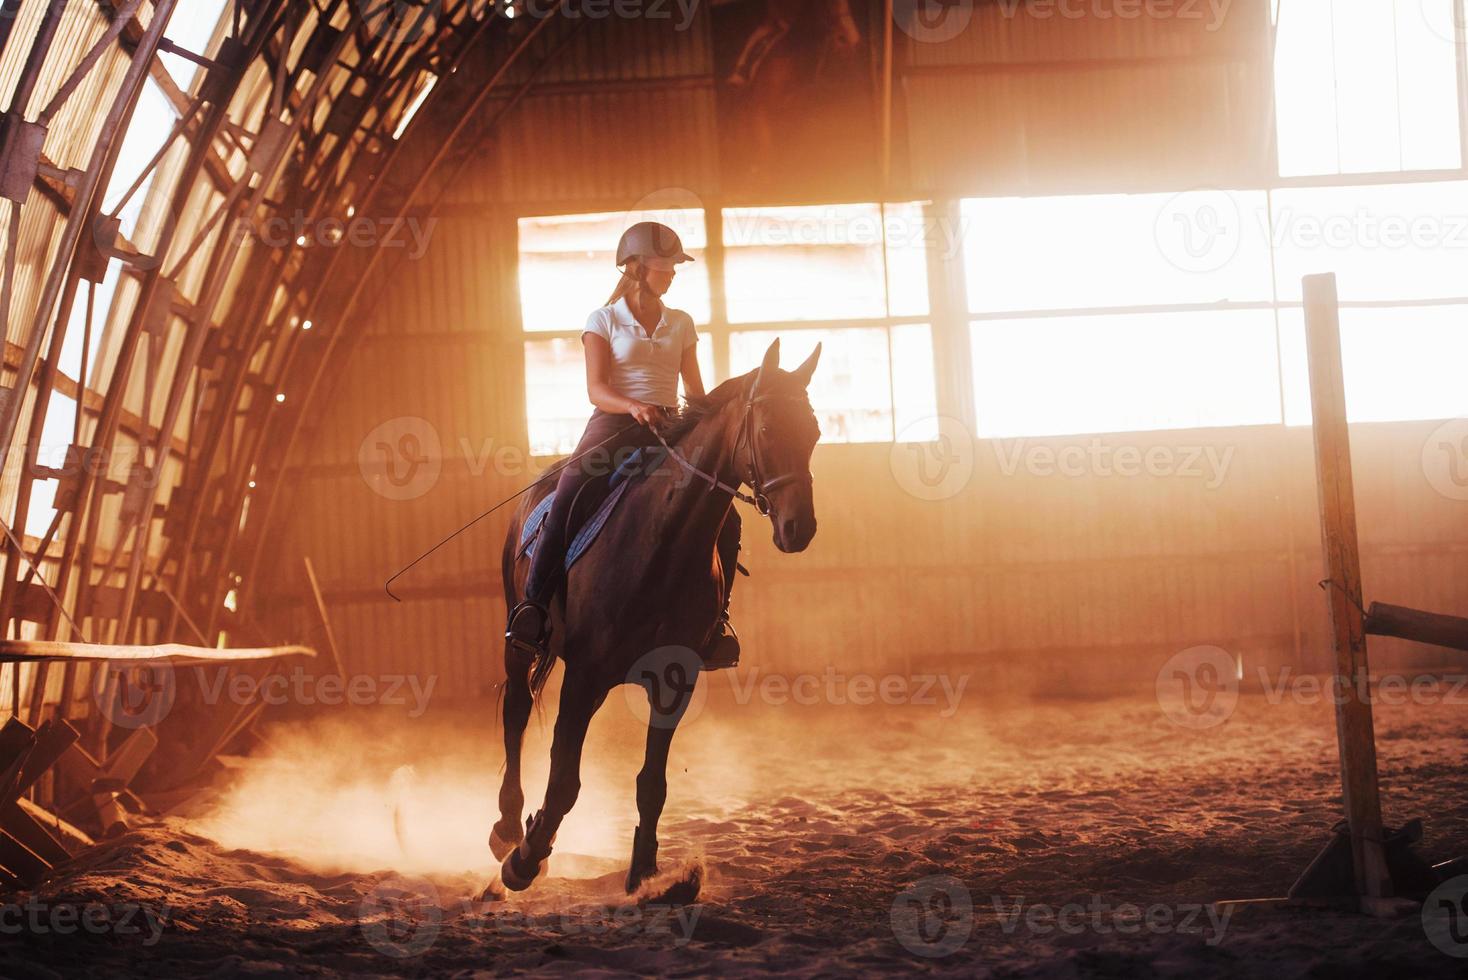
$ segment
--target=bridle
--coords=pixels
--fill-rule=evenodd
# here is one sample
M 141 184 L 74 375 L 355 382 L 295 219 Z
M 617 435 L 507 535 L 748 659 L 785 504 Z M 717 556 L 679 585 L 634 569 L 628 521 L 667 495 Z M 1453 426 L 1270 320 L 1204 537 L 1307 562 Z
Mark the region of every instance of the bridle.
M 813 478 L 809 472 L 790 472 L 767 479 L 763 477 L 752 424 L 754 406 L 759 403 L 779 399 L 797 399 L 805 400 L 806 396 L 787 393 L 759 393 L 758 377 L 745 400 L 739 428 L 735 438 L 733 456 L 737 460 L 740 444 L 748 444 L 749 473 L 741 476 L 741 482 L 749 485 L 754 492 L 752 496 L 720 480 L 714 475 L 701 470 L 688 461 L 654 429 L 654 434 L 665 449 L 677 462 L 690 472 L 701 477 L 710 484 L 710 488 L 721 490 L 755 507 L 762 516 L 769 516 L 772 510 L 768 495 L 773 490 L 788 483 L 800 482 L 811 483 Z
M 779 399 L 805 399 L 805 395 L 783 394 L 756 394 L 759 384 L 757 379 L 746 400 L 740 425 L 734 444 L 734 456 L 737 460 L 740 443 L 748 443 L 749 474 L 744 480 L 755 491 L 751 501 L 762 516 L 767 516 L 772 512 L 768 496 L 769 492 L 788 483 L 800 482 L 811 483 L 813 478 L 809 471 L 787 473 L 767 479 L 763 479 L 752 423 L 754 406 L 760 402 Z

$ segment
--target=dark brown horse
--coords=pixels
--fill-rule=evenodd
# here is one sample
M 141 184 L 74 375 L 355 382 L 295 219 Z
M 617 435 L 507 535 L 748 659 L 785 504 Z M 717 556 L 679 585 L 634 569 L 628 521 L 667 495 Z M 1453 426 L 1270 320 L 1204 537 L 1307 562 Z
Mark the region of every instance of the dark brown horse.
M 683 462 L 671 458 L 632 484 L 593 545 L 572 568 L 551 609 L 554 630 L 549 656 L 535 663 L 506 643 L 506 686 L 503 710 L 506 768 L 499 798 L 500 816 L 489 837 L 506 888 L 526 889 L 542 870 L 560 824 L 577 800 L 581 752 L 590 720 L 611 690 L 628 682 L 646 687 L 651 707 L 644 765 L 637 778 L 638 825 L 626 884 L 629 894 L 656 871 L 657 825 L 666 797 L 666 764 L 673 733 L 694 691 L 700 664 L 697 653 L 712 634 L 721 611 L 725 570 L 720 570 L 714 545 L 733 504 L 731 495 L 684 468 L 684 462 L 732 488 L 748 482 L 760 509 L 772 520 L 775 547 L 788 554 L 805 550 L 816 530 L 809 461 L 820 430 L 805 392 L 820 355 L 820 346 L 796 372 L 781 371 L 777 339 L 756 371 L 731 379 L 691 405 L 663 435 Z M 544 805 L 522 829 L 521 745 L 533 702 L 557 657 L 565 666 Z M 523 524 L 534 505 L 552 489 L 548 480 L 525 497 L 510 528 L 504 552 L 505 599 L 511 608 L 521 597 L 528 560 L 516 558 Z

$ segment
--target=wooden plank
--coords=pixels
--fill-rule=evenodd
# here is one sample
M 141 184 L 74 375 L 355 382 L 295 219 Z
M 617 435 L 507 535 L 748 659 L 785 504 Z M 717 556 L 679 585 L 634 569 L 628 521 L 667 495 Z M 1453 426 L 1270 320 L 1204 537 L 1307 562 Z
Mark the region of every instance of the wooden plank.
M 1351 837 L 1356 892 L 1365 899 L 1391 896 L 1391 884 L 1382 844 L 1383 836 L 1369 680 L 1352 471 L 1339 328 L 1339 311 L 1334 274 L 1306 276 L 1304 280 L 1304 299 L 1318 488 L 1329 607 L 1335 656 L 1336 718 L 1344 804 Z
M 345 676 L 339 652 L 327 611 L 320 584 L 309 556 L 303 557 L 305 570 L 324 631 L 327 648 L 331 658 L 333 668 L 338 675 Z
M 1374 601 L 1368 609 L 1365 622 L 1366 633 L 1396 637 L 1468 652 L 1468 618 L 1434 613 Z
M 265 660 L 297 655 L 315 657 L 316 649 L 301 645 L 249 648 L 216 648 L 169 643 L 149 646 L 117 645 L 35 640 L 0 640 L 0 662 L 69 661 L 146 661 L 175 660 L 185 662 L 231 662 Z

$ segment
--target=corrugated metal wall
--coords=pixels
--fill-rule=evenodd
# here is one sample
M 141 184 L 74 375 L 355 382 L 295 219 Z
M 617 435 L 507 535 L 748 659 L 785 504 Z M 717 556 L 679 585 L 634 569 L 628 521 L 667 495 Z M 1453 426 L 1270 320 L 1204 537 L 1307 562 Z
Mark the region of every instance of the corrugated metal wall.
M 1197 478 L 1005 475 L 995 443 L 975 443 L 975 475 L 964 492 L 940 504 L 915 499 L 894 478 L 890 445 L 819 447 L 815 465 L 820 534 L 803 556 L 776 555 L 765 524 L 748 514 L 745 558 L 755 577 L 739 582 L 735 611 L 751 664 L 786 669 L 913 667 L 959 658 L 983 671 L 984 684 L 1096 692 L 1148 683 L 1166 657 L 1196 643 L 1225 646 L 1252 663 L 1323 667 L 1325 630 L 1310 432 L 1262 427 L 1114 437 L 1128 445 L 1233 450 L 1227 477 L 1216 489 Z M 346 362 L 305 450 L 295 460 L 300 478 L 276 596 L 305 631 L 314 629 L 314 613 L 298 601 L 300 555 L 315 560 L 349 669 L 376 672 L 435 669 L 443 692 L 476 695 L 498 681 L 503 614 L 498 569 L 504 517 L 484 521 L 400 582 L 401 605 L 381 591 L 386 576 L 530 478 L 494 462 L 490 449 L 525 446 L 522 353 L 515 288 L 515 214 L 626 207 L 660 186 L 718 194 L 717 146 L 707 38 L 698 30 L 675 35 L 591 26 L 511 115 L 445 207 L 424 259 L 404 264 L 385 304 L 369 311 L 370 333 Z M 1170 185 L 1188 177 L 1247 179 L 1267 156 L 1267 18 L 1263 2 L 1238 3 L 1229 29 L 1206 40 L 1178 25 L 1008 21 L 958 43 L 902 46 L 905 144 L 913 186 L 963 193 L 1088 184 Z M 1367 597 L 1445 610 L 1468 610 L 1468 535 L 1457 503 L 1436 495 L 1422 475 L 1420 453 L 1430 425 L 1357 426 L 1356 466 Z M 391 500 L 376 491 L 394 446 L 412 445 L 439 474 L 410 500 Z M 1404 645 L 1376 642 L 1378 667 L 1436 655 Z M 656 90 L 614 85 L 567 88 L 585 81 L 659 76 L 681 80 Z M 660 140 L 632 139 L 623 120 L 657 119 Z

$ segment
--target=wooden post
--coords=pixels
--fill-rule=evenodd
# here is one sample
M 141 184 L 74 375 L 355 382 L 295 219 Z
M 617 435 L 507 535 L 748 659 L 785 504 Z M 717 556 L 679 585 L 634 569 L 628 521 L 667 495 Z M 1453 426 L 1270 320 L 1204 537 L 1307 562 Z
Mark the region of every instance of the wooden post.
M 1344 804 L 1350 832 L 1356 893 L 1367 900 L 1391 896 L 1391 882 L 1385 858 L 1372 715 L 1349 438 L 1340 343 L 1338 298 L 1334 273 L 1304 277 L 1304 300 L 1317 472 L 1328 597 L 1335 654 L 1335 705 Z

